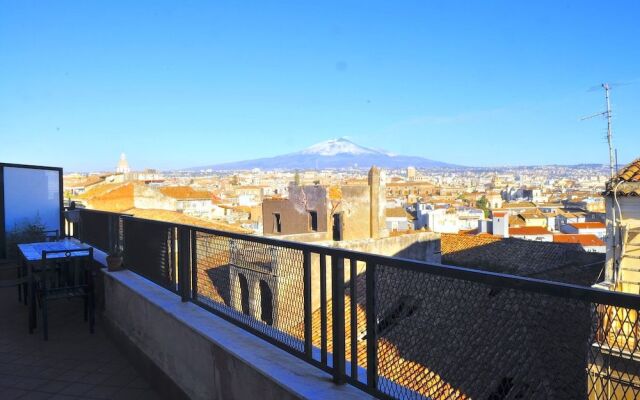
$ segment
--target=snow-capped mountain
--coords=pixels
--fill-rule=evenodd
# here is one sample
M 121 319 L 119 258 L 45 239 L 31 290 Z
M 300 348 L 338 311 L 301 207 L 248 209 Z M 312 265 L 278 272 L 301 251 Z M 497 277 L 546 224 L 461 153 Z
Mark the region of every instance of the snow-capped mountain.
M 299 152 L 302 154 L 312 154 L 324 156 L 333 156 L 339 154 L 351 154 L 355 155 L 366 154 L 387 154 L 381 151 L 370 149 L 356 144 L 345 138 L 341 138 L 337 139 L 333 139 L 315 144 Z
M 368 168 L 373 165 L 385 168 L 403 168 L 410 166 L 421 168 L 456 167 L 455 165 L 449 164 L 420 157 L 396 155 L 382 150 L 373 149 L 361 146 L 345 138 L 329 140 L 315 144 L 300 151 L 273 157 L 198 167 L 191 169 L 198 170 L 210 169 L 215 170 L 246 170 L 256 168 L 267 170 L 281 169 L 285 170 L 304 169 L 325 169 Z

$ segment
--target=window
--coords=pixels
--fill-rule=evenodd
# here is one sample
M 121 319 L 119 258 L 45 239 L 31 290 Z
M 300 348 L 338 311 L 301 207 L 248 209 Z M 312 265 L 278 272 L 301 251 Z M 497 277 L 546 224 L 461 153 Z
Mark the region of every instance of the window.
M 311 231 L 317 232 L 318 230 L 318 220 L 317 211 L 309 211 L 309 227 Z
M 260 288 L 261 319 L 264 322 L 268 325 L 273 325 L 273 296 L 271 290 L 266 281 L 260 280 L 259 286 Z
M 274 218 L 273 223 L 273 232 L 276 233 L 280 233 L 282 232 L 281 219 L 280 213 L 275 213 L 273 214 Z
M 241 309 L 242 313 L 246 315 L 250 315 L 249 302 L 249 291 L 248 282 L 246 278 L 243 274 L 238 274 L 240 290 L 241 304 Z

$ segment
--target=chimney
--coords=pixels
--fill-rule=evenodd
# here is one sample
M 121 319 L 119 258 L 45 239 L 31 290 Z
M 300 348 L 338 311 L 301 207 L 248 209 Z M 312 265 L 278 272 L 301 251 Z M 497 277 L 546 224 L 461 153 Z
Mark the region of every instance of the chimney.
M 501 211 L 493 211 L 492 214 L 492 230 L 493 235 L 502 237 L 507 238 L 509 237 L 509 216 L 507 212 Z
M 485 219 L 479 219 L 478 222 L 478 233 L 487 233 L 492 232 L 492 228 L 491 227 L 492 223 L 491 220 Z
M 370 193 L 370 237 L 375 239 L 388 236 L 388 233 L 385 227 L 385 189 L 386 186 L 384 174 L 376 166 L 372 166 L 368 174 L 368 181 Z

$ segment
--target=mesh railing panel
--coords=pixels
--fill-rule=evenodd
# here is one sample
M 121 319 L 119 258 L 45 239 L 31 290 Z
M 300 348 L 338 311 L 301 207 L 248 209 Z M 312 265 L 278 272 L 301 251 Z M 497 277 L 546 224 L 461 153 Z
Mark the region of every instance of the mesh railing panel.
M 588 370 L 589 374 L 589 399 L 640 399 L 640 348 L 638 342 L 640 335 L 640 326 L 638 320 L 638 310 L 608 305 L 599 304 L 594 308 L 598 318 L 594 336 L 590 350 Z
M 448 278 L 378 264 L 376 271 L 376 299 L 378 382 L 378 391 L 397 398 L 416 398 L 547 399 L 551 398 L 574 399 L 625 399 L 638 398 L 637 377 L 640 372 L 639 364 L 621 356 L 625 349 L 629 354 L 637 350 L 637 344 L 631 332 L 637 328 L 636 311 L 626 309 L 613 316 L 621 334 L 612 336 L 611 330 L 599 323 L 598 307 L 611 313 L 612 308 L 594 305 L 588 302 L 515 289 L 501 289 L 480 283 Z M 619 345 L 612 350 L 613 357 L 604 359 L 600 343 L 606 328 L 609 333 L 608 338 Z M 614 371 L 603 382 L 604 362 Z M 614 376 L 629 383 L 614 383 L 609 377 Z
M 541 282 L 524 290 L 515 277 L 483 278 L 485 282 L 497 282 L 501 287 L 475 281 L 475 275 L 455 273 L 465 279 L 442 277 L 429 266 L 410 265 L 373 256 L 345 252 L 343 284 L 344 299 L 333 299 L 331 278 L 340 249 L 323 250 L 265 240 L 190 228 L 195 250 L 191 252 L 192 301 L 305 359 L 336 375 L 334 356 L 341 346 L 334 348 L 334 306 L 344 307 L 344 352 L 346 381 L 375 394 L 394 398 L 465 399 L 640 399 L 640 361 L 638 308 L 633 300 L 611 300 L 613 304 L 628 304 L 631 308 L 591 302 L 589 298 L 607 302 L 610 297 L 572 290 L 567 297 L 548 294 L 557 292 Z M 169 224 L 124 217 L 121 230 L 124 234 L 125 264 L 133 271 L 175 292 L 178 288 L 176 274 L 178 258 L 175 227 Z M 309 251 L 311 280 L 310 355 L 305 350 L 304 290 L 304 252 Z M 377 386 L 367 379 L 367 368 L 376 361 Z M 367 325 L 368 311 L 374 333 L 370 340 Z M 368 359 L 375 347 L 376 357 Z
M 155 283 L 177 293 L 177 248 L 175 238 L 175 228 L 168 224 L 129 218 L 123 218 L 124 254 L 124 263 L 127 268 L 150 280 Z
M 254 243 L 248 240 L 235 239 L 210 233 L 196 232 L 196 260 L 197 270 L 195 275 L 196 301 L 201 304 L 222 314 L 287 347 L 300 352 L 304 351 L 304 336 L 300 337 L 298 329 L 304 321 L 303 288 L 303 256 L 301 251 L 287 248 Z

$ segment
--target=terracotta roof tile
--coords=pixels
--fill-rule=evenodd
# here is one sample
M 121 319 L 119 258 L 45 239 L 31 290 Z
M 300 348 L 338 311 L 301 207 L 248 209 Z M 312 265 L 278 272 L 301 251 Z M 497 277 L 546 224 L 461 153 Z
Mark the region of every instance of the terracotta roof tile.
M 640 182 L 640 157 L 628 165 L 623 168 L 618 174 L 615 179 L 618 181 L 631 182 Z
M 207 228 L 225 231 L 244 233 L 251 233 L 248 230 L 232 225 L 221 222 L 205 220 L 187 215 L 182 213 L 168 210 L 152 209 L 140 209 L 134 208 L 124 211 L 127 213 L 139 218 L 150 219 L 162 221 L 171 222 L 178 224 L 192 225 Z
M 604 195 L 612 195 L 614 188 L 617 195 L 624 196 L 640 196 L 640 158 L 638 158 L 620 170 L 616 176 L 608 182 Z
M 553 236 L 553 243 L 577 243 L 583 246 L 605 246 L 604 242 L 596 236 L 592 234 L 557 234 Z
M 523 227 L 513 227 L 509 228 L 509 234 L 512 235 L 548 235 L 552 233 L 546 229 L 542 227 L 534 226 L 525 226 Z
M 208 199 L 212 199 L 212 194 L 206 191 L 196 190 L 189 186 L 168 186 L 159 188 L 159 191 L 166 196 L 174 198 L 180 200 L 189 200 Z
M 453 265 L 524 276 L 533 276 L 545 279 L 553 279 L 569 283 L 589 285 L 594 284 L 599 272 L 598 266 L 582 270 L 581 266 L 604 262 L 604 254 L 585 252 L 581 245 L 572 243 L 563 243 L 541 242 L 512 238 L 502 238 L 494 236 L 478 236 L 442 233 L 441 238 L 442 263 Z
M 577 229 L 605 229 L 606 227 L 604 223 L 600 222 L 583 222 L 581 223 L 574 223 L 568 224 L 571 226 Z

